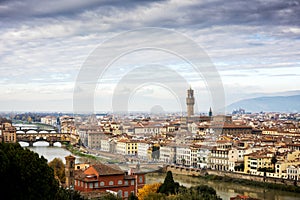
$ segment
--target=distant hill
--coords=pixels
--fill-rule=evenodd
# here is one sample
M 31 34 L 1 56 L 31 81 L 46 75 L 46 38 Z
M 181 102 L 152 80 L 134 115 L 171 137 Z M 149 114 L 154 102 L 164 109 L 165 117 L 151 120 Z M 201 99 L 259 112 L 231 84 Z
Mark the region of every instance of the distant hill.
M 241 100 L 231 104 L 227 106 L 227 111 L 230 112 L 236 109 L 242 108 L 246 110 L 246 111 L 255 112 L 265 111 L 268 112 L 300 112 L 300 95 L 294 95 L 292 96 L 276 96 L 260 97 Z

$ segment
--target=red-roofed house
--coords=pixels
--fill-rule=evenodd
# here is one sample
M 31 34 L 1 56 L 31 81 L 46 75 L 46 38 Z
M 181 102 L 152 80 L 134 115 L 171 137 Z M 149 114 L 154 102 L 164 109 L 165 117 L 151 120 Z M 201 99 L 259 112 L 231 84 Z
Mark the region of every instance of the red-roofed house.
M 124 198 L 122 199 L 127 199 L 131 193 L 137 194 L 137 189 L 143 187 L 145 183 L 145 173 L 131 171 L 127 172 L 122 171 L 118 166 L 112 165 L 108 165 L 100 163 L 98 164 L 92 165 L 83 171 L 81 170 L 75 170 L 75 190 L 77 190 L 85 193 L 92 192 L 111 192 L 117 194 L 117 196 Z

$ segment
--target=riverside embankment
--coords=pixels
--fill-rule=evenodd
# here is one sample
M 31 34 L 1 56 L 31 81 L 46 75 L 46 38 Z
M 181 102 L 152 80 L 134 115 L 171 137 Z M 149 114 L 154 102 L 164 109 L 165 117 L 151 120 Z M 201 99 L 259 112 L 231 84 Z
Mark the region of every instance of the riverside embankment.
M 172 165 L 168 165 L 164 167 L 165 172 L 166 171 L 172 171 L 172 173 L 191 176 L 202 176 L 211 175 L 223 177 L 227 177 L 235 179 L 241 179 L 251 181 L 262 182 L 276 184 L 294 186 L 300 186 L 300 181 L 297 181 L 284 179 L 272 177 L 262 176 L 253 175 L 244 173 L 233 172 L 221 171 L 205 169 L 199 169 L 189 168 L 178 166 Z

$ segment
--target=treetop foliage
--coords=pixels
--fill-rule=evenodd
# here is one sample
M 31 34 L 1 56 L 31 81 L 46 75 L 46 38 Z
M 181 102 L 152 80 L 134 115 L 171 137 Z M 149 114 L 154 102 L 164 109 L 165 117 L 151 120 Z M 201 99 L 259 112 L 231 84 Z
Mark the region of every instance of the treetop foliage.
M 173 176 L 171 171 L 168 171 L 165 178 L 164 182 L 159 188 L 157 192 L 159 193 L 163 193 L 167 195 L 174 194 L 176 194 L 178 191 L 179 187 L 179 183 L 174 181 Z
M 59 183 L 54 177 L 54 172 L 52 168 L 48 166 L 47 160 L 42 156 L 40 158 L 38 154 L 26 149 L 22 148 L 18 143 L 14 144 L 10 143 L 0 143 L 0 181 L 1 195 L 6 197 L 10 199 L 35 200 L 41 200 L 39 199 L 48 200 L 61 200 L 68 199 L 72 196 L 73 199 L 81 199 L 80 195 L 76 191 L 71 192 L 59 187 Z

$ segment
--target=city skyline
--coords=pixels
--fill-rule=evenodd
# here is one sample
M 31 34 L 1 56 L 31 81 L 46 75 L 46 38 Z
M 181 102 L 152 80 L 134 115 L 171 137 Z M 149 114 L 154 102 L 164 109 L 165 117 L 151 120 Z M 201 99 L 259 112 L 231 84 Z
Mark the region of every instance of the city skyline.
M 298 1 L 265 1 L 246 2 L 238 0 L 224 3 L 223 1 L 191 1 L 187 2 L 177 1 L 142 1 L 136 2 L 112 1 L 92 2 L 70 1 L 61 1 L 41 2 L 32 0 L 21 2 L 15 0 L 0 2 L 0 35 L 2 40 L 0 46 L 0 80 L 2 88 L 0 99 L 0 111 L 72 111 L 73 90 L 78 73 L 88 56 L 102 43 L 124 32 L 145 27 L 155 27 L 167 29 L 177 32 L 192 40 L 201 47 L 211 60 L 221 77 L 224 88 L 226 105 L 241 99 L 267 95 L 284 95 L 293 93 L 300 94 L 299 90 L 300 80 L 299 40 L 300 28 L 300 5 Z M 99 86 L 95 91 L 95 102 L 102 102 L 95 105 L 95 111 L 111 111 L 111 97 L 117 84 L 124 75 L 137 66 L 136 59 L 138 57 L 168 66 L 184 77 L 186 81 L 195 90 L 195 112 L 207 111 L 211 105 L 211 101 L 205 80 L 201 80 L 183 63 L 171 56 L 160 52 L 151 52 L 152 57 L 148 58 L 146 52 L 135 52 L 115 62 L 104 77 L 97 82 Z M 159 85 L 150 85 L 139 87 L 132 96 L 129 106 L 130 110 L 143 110 L 148 111 L 158 104 L 166 111 L 174 111 L 187 110 L 179 107 L 172 93 Z M 127 46 L 129 42 L 142 40 L 144 38 L 132 38 L 132 41 L 125 41 L 122 45 Z M 184 99 L 187 92 L 184 88 L 180 97 Z

